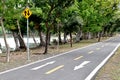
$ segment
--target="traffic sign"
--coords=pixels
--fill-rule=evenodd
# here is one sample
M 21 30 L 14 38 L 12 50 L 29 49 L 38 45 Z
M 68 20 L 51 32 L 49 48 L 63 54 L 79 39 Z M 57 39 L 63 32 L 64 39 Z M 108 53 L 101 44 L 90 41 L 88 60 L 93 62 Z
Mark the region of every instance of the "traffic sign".
M 32 13 L 29 8 L 26 8 L 23 12 L 24 17 L 27 19 L 31 16 Z
M 30 17 L 32 13 L 28 7 L 23 11 L 22 15 L 23 13 L 23 15 L 27 20 L 27 56 L 28 62 L 30 60 L 30 56 L 29 47 L 29 17 Z

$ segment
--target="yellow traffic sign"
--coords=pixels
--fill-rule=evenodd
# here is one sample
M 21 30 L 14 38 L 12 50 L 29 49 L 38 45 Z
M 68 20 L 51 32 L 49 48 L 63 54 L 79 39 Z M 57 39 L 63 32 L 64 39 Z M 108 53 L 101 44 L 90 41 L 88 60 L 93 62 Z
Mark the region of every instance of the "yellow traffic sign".
M 31 15 L 32 13 L 29 8 L 26 8 L 23 12 L 24 17 L 28 19 Z

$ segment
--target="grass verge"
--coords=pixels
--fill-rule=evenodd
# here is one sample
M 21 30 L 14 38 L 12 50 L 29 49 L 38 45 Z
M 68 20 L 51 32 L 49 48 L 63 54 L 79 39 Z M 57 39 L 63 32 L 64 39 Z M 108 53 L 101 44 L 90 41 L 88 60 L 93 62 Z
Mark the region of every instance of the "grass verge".
M 105 64 L 103 68 L 101 68 L 101 69 L 97 75 L 95 80 L 120 80 L 120 47 L 119 47 L 114 56 Z

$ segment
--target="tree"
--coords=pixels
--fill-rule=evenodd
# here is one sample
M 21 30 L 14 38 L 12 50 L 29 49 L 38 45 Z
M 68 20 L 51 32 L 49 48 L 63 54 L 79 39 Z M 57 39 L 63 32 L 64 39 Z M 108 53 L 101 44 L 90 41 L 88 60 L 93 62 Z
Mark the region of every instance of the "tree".
M 0 21 L 3 33 L 5 43 L 6 49 L 7 50 L 6 53 L 7 53 L 6 57 L 6 61 L 9 62 L 10 58 L 9 55 L 10 57 L 10 52 L 8 43 L 7 42 L 5 30 L 4 25 L 4 21 L 3 23 L 6 12 L 6 4 L 9 4 L 5 2 L 7 1 L 2 0 L 0 6 L 1 6 L 0 11 L 1 11 L 0 14 L 1 12 L 0 17 Z
M 74 4 L 73 6 L 69 7 L 64 14 L 65 19 L 64 17 L 65 20 L 63 21 L 65 21 L 63 29 L 65 30 L 63 31 L 69 34 L 70 34 L 70 42 L 72 48 L 72 42 L 73 42 L 72 38 L 72 34 L 73 32 L 77 33 L 80 29 L 83 24 L 83 20 L 82 19 L 79 15 L 79 13 L 78 11 L 77 13 L 78 9 Z M 65 16 L 65 14 L 66 14 L 66 15 Z
M 8 5 L 7 9 L 9 10 L 9 15 L 7 15 L 5 19 L 8 21 L 6 21 L 7 27 L 7 29 L 11 31 L 13 34 L 14 39 L 16 44 L 16 50 L 23 49 L 27 50 L 26 49 L 26 46 L 24 41 L 23 38 L 23 34 L 24 32 L 22 31 L 26 29 L 23 27 L 21 27 L 20 22 L 21 17 L 22 19 L 21 14 L 23 10 L 22 8 L 25 8 L 22 6 L 25 6 L 25 2 L 24 4 L 25 1 L 20 1 L 22 0 L 19 1 L 15 0 L 12 2 L 13 1 L 9 1 L 9 4 L 12 4 L 10 5 Z M 18 45 L 18 40 L 20 45 L 19 47 Z
M 83 19 L 85 24 L 83 28 L 84 32 L 90 33 L 88 32 L 97 33 L 95 32 L 99 33 L 98 40 L 99 42 L 100 40 L 100 39 L 102 35 L 102 31 L 104 27 L 102 27 L 111 21 L 111 17 L 113 17 L 115 11 L 117 7 L 116 8 L 117 2 L 117 1 L 115 2 L 114 0 L 106 1 L 102 0 L 104 1 L 96 0 L 97 1 L 93 0 L 85 0 L 83 1 L 79 3 L 78 2 L 78 6 L 80 10 L 80 15 L 81 15 Z
M 61 10 L 65 8 L 66 8 L 72 4 L 73 4 L 74 0 L 63 0 L 65 1 L 57 0 L 46 0 L 42 1 L 34 0 L 33 1 L 35 4 L 35 6 L 40 7 L 41 7 L 41 8 L 44 13 L 43 12 L 43 17 L 45 21 L 44 24 L 45 22 L 46 30 L 46 41 L 44 54 L 46 54 L 48 50 L 48 46 L 49 40 L 50 30 L 53 24 L 55 19 L 54 20 L 55 17 L 54 12 L 55 14 L 55 9 L 61 9 Z
M 42 31 L 46 30 L 43 28 L 45 27 L 42 27 L 41 23 L 42 25 L 42 20 L 44 19 L 40 18 L 42 17 L 37 14 L 35 14 L 33 13 L 30 17 L 30 21 L 33 21 L 35 25 L 34 24 L 34 29 L 38 31 L 40 39 L 40 45 L 38 46 L 45 46 L 45 40 L 43 38 Z
M 1 6 L 0 9 L 1 13 L 0 11 L 0 21 L 2 28 L 3 33 L 4 35 L 4 39 L 7 51 L 7 58 L 6 59 L 8 63 L 10 59 L 9 54 L 10 56 L 10 53 L 9 46 L 6 39 L 6 35 L 4 25 L 4 21 L 7 22 L 7 20 L 11 20 L 9 19 L 13 20 L 12 19 L 14 20 L 16 17 L 15 12 L 19 12 L 18 13 L 20 12 L 18 10 L 14 10 L 18 7 L 19 4 L 15 3 L 18 1 L 16 0 L 6 0 L 8 1 L 4 0 L 1 0 L 0 5 Z M 10 28 L 13 29 L 13 27 Z M 16 7 L 16 5 L 17 5 L 17 6 Z M 10 25 L 11 25 L 11 24 L 10 23 Z

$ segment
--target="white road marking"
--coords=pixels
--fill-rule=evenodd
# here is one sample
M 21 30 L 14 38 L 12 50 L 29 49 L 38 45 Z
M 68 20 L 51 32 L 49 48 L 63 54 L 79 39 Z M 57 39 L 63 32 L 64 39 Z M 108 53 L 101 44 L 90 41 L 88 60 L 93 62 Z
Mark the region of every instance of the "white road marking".
M 1 72 L 0 71 L 0 75 L 3 74 L 13 71 L 26 67 L 40 62 L 48 60 L 54 58 L 67 54 L 69 54 L 71 52 L 82 49 L 96 45 L 101 43 L 103 42 L 97 42 L 99 43 L 95 43 L 81 48 L 79 48 L 66 52 L 60 54 L 50 57 L 40 60 L 27 64 L 22 66 L 11 69 Z
M 74 70 L 78 70 L 78 69 L 82 68 L 89 63 L 91 62 L 89 61 L 85 61 L 79 65 L 74 67 Z
M 50 64 L 56 63 L 54 62 L 56 61 L 52 61 L 50 62 L 49 62 L 43 65 L 30 69 L 33 70 L 37 70 L 46 66 Z
M 87 80 L 92 80 L 92 79 L 94 76 L 101 68 L 109 59 L 115 52 L 119 47 L 120 46 L 120 42 L 116 47 L 110 54 L 111 55 L 108 55 L 96 68 L 84 79 Z

